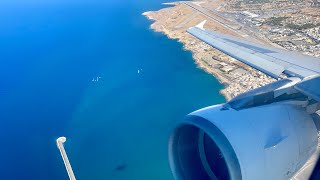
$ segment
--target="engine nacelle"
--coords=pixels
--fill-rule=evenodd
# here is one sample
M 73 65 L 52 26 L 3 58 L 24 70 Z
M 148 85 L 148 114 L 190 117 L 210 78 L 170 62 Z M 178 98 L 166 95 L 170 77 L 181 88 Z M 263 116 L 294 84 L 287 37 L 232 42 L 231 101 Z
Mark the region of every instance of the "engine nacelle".
M 296 105 L 296 101 L 287 101 L 240 110 L 229 109 L 225 109 L 223 105 L 217 105 L 205 108 L 189 114 L 186 118 L 174 131 L 169 142 L 169 157 L 170 165 L 174 178 L 178 180 L 200 180 L 212 179 L 253 180 L 270 179 L 277 180 L 288 179 L 294 175 L 305 163 L 316 150 L 318 141 L 317 134 L 317 130 L 312 119 L 301 106 Z

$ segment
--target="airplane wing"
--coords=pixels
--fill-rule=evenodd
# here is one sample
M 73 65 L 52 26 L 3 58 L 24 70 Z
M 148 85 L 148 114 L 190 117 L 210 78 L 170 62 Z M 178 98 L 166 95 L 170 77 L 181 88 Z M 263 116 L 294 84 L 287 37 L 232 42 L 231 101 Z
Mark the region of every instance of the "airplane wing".
M 320 59 L 318 58 L 300 54 L 290 51 L 274 48 L 266 47 L 234 37 L 211 31 L 203 28 L 205 21 L 196 26 L 189 28 L 188 32 L 197 38 L 203 41 L 217 49 L 234 58 L 276 79 L 279 79 L 281 74 L 284 74 L 290 77 L 299 77 L 302 81 L 295 86 L 296 89 L 306 95 L 320 102 L 320 93 L 318 89 L 320 89 Z

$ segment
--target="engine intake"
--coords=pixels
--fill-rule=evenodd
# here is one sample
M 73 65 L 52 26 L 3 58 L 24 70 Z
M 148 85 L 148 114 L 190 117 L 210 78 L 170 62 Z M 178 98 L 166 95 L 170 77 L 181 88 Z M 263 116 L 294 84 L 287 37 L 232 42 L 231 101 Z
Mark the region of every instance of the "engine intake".
M 170 165 L 174 178 L 178 180 L 191 180 L 228 179 L 235 180 L 242 179 L 246 180 L 267 179 L 288 179 L 294 175 L 305 163 L 315 151 L 317 146 L 317 131 L 313 121 L 303 108 L 297 106 L 295 102 L 290 101 L 251 108 L 238 111 L 231 109 L 225 110 L 222 105 L 213 106 L 202 109 L 188 115 L 185 120 L 176 127 L 169 140 L 169 157 Z
M 200 179 L 204 180 L 215 179 L 241 179 L 241 170 L 236 156 L 231 145 L 230 144 L 227 139 L 219 129 L 212 124 L 209 124 L 207 120 L 197 116 L 188 116 L 187 121 L 191 122 L 195 121 L 202 126 L 201 127 L 191 123 L 184 123 L 176 129 L 171 138 L 170 145 L 170 152 L 172 163 L 173 172 L 177 176 L 176 179 Z M 204 129 L 211 134 L 210 135 L 204 131 Z

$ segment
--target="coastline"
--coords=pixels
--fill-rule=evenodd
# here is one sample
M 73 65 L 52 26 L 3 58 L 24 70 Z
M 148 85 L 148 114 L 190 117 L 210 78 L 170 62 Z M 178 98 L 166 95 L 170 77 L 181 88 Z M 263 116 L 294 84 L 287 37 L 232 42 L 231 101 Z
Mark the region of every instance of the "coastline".
M 194 60 L 197 65 L 197 67 L 214 76 L 224 87 L 219 93 L 224 96 L 227 101 L 240 94 L 247 91 L 267 84 L 273 81 L 270 77 L 268 77 L 244 64 L 226 55 L 194 37 L 186 32 L 188 28 L 196 25 L 204 20 L 209 19 L 206 16 L 196 11 L 183 2 L 173 2 L 168 6 L 156 11 L 148 11 L 141 14 L 153 23 L 149 26 L 153 31 L 162 33 L 170 39 L 176 40 L 183 44 L 183 50 L 190 51 Z M 223 33 L 239 37 L 239 35 L 227 26 L 224 25 L 216 21 L 209 20 L 205 25 L 206 28 Z M 242 69 L 247 72 L 244 76 L 241 74 L 234 74 L 227 69 L 229 68 L 233 70 Z M 195 1 L 190 1 L 190 3 L 193 3 L 197 6 L 201 6 Z M 220 3 L 224 1 L 219 0 Z M 219 3 L 217 3 L 218 8 Z
M 228 79 L 224 77 L 216 70 L 208 66 L 208 64 L 202 60 L 201 61 L 201 57 L 197 56 L 197 52 L 191 47 L 188 46 L 188 43 L 181 38 L 176 38 L 178 37 L 173 36 L 171 32 L 165 29 L 160 29 L 154 26 L 157 21 L 157 19 L 153 18 L 152 14 L 160 11 L 164 9 L 168 9 L 178 5 L 175 1 L 171 3 L 163 3 L 163 5 L 169 5 L 168 7 L 161 9 L 158 11 L 148 11 L 141 14 L 146 17 L 149 20 L 154 22 L 150 25 L 150 27 L 154 32 L 158 32 L 163 34 L 169 38 L 169 39 L 176 40 L 181 43 L 183 44 L 183 50 L 192 52 L 192 57 L 195 62 L 197 66 L 197 68 L 199 68 L 203 70 L 207 73 L 213 75 L 224 87 L 224 88 L 220 90 L 220 94 L 224 96 L 227 101 L 232 99 L 232 95 L 226 91 L 226 89 L 232 82 L 228 80 Z M 199 41 L 199 40 L 194 38 L 195 41 Z M 193 38 L 190 34 L 190 38 Z

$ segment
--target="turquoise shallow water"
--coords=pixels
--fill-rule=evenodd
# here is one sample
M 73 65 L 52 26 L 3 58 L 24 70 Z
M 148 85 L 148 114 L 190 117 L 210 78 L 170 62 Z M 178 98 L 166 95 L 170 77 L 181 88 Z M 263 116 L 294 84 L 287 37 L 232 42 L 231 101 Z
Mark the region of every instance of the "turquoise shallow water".
M 213 77 L 197 67 L 190 52 L 184 51 L 181 44 L 149 29 L 151 22 L 141 15 L 143 11 L 162 9 L 161 0 L 151 2 L 146 0 L 132 1 L 49 1 L 27 3 L 19 1 L 1 2 L 0 21 L 0 75 L 1 79 L 0 98 L 0 137 L 2 144 L 0 151 L 0 179 L 67 179 L 67 175 L 55 142 L 56 138 L 63 135 L 68 139 L 65 146 L 77 178 L 80 179 L 172 179 L 167 161 L 167 140 L 174 125 L 188 113 L 205 106 L 224 102 L 224 98 L 218 93 L 223 86 Z M 115 170 L 116 166 L 126 166 L 122 171 Z

